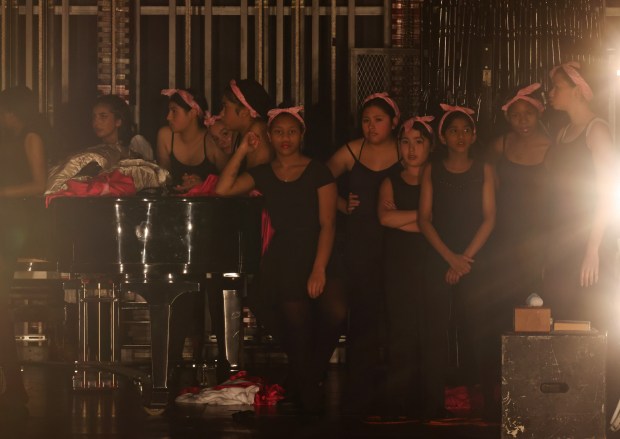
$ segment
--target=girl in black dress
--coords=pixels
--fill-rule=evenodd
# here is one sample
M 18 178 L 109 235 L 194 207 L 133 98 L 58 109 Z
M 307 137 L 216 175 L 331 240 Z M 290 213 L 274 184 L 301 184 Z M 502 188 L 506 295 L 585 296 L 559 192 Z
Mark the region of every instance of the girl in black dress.
M 207 129 L 204 124 L 205 116 L 208 116 L 206 99 L 190 90 L 178 89 L 164 89 L 161 93 L 169 98 L 167 120 L 169 125 L 160 128 L 157 137 L 157 162 L 161 167 L 170 171 L 176 192 L 183 193 L 202 183 L 209 174 L 218 174 L 227 162 L 227 156 L 214 142 L 208 134 Z
M 326 271 L 334 240 L 337 193 L 333 177 L 326 166 L 303 155 L 301 149 L 305 125 L 299 113 L 303 107 L 295 107 L 269 111 L 269 134 L 276 156 L 272 162 L 252 168 L 239 175 L 239 169 L 244 159 L 259 143 L 259 139 L 251 131 L 246 135 L 221 175 L 215 191 L 222 195 L 242 195 L 255 188 L 263 193 L 275 233 L 262 261 L 254 303 L 262 305 L 254 310 L 258 317 L 282 342 L 288 357 L 290 374 L 287 389 L 287 400 L 297 400 L 305 411 L 319 410 L 322 402 L 319 385 L 338 339 L 340 326 L 346 314 L 346 306 L 343 297 L 329 287 Z
M 349 369 L 345 394 L 345 411 L 352 415 L 367 414 L 377 409 L 378 399 L 383 390 L 384 377 L 381 370 L 382 353 L 385 340 L 385 306 L 383 266 L 383 229 L 377 215 L 377 203 L 380 183 L 388 176 L 396 174 L 402 170 L 399 159 L 398 147 L 394 131 L 399 121 L 400 114 L 397 104 L 385 93 L 377 93 L 367 97 L 362 105 L 361 118 L 363 137 L 346 144 L 336 151 L 327 164 L 336 179 L 348 171 L 348 199 L 338 198 L 338 210 L 347 215 L 346 222 L 344 261 L 346 278 L 350 295 L 349 329 L 347 335 L 347 362 Z
M 489 346 L 489 336 L 484 319 L 491 313 L 486 304 L 488 293 L 485 289 L 484 268 L 486 260 L 482 251 L 494 227 L 495 219 L 494 179 L 491 166 L 470 158 L 469 151 L 476 138 L 475 124 L 471 115 L 474 110 L 440 104 L 445 111 L 439 124 L 439 136 L 441 143 L 447 147 L 447 155 L 445 159 L 432 163 L 423 171 L 418 219 L 420 229 L 435 251 L 430 252 L 426 269 L 427 281 L 424 312 L 427 324 L 425 332 L 424 364 L 427 400 L 427 417 L 442 416 L 444 409 L 444 390 L 450 351 L 448 335 L 451 319 L 456 318 L 460 339 L 464 340 L 463 351 L 473 357 L 473 365 L 469 363 L 471 384 L 478 382 L 484 365 L 482 349 Z M 491 408 L 492 385 L 485 395 Z M 457 316 L 451 315 L 454 308 Z
M 533 293 L 541 294 L 544 256 L 547 243 L 548 221 L 548 199 L 549 173 L 545 165 L 545 158 L 552 142 L 540 120 L 545 107 L 537 93 L 542 85 L 535 83 L 521 89 L 502 106 L 505 118 L 509 125 L 509 131 L 491 143 L 491 162 L 495 164 L 497 177 L 497 221 L 492 244 L 493 251 L 494 277 L 497 287 L 497 318 L 496 322 L 498 335 L 512 328 L 514 307 L 524 305 L 527 297 Z
M 420 351 L 420 334 L 423 303 L 424 269 L 427 252 L 427 241 L 420 232 L 417 222 L 421 175 L 433 145 L 433 130 L 429 124 L 434 118 L 430 116 L 412 118 L 403 123 L 399 137 L 399 145 L 404 169 L 398 174 L 388 177 L 382 182 L 379 193 L 378 214 L 381 223 L 385 228 L 385 265 L 388 332 L 388 358 L 389 372 L 387 382 L 387 390 L 388 400 L 392 406 L 390 413 L 399 417 L 409 418 L 417 415 L 422 392 L 419 364 L 421 360 Z

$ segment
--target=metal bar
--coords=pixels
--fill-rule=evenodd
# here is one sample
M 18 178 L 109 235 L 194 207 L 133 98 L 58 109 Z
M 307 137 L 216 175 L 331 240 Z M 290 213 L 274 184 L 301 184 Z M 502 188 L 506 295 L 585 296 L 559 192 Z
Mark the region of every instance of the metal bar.
M 263 79 L 261 82 L 266 91 L 270 94 L 270 86 L 271 88 L 270 80 L 271 76 L 270 71 L 270 23 L 271 8 L 269 6 L 269 0 L 264 0 L 265 4 L 265 14 L 263 14 L 263 30 L 262 34 L 263 48 L 262 52 L 263 62 Z
M 45 42 L 44 37 L 46 30 L 44 20 L 44 12 L 45 8 L 43 6 L 45 0 L 38 0 L 38 12 L 39 10 L 38 19 L 38 96 L 39 112 L 45 112 L 44 86 L 45 82 L 44 73 L 46 65 L 45 62 Z
M 62 9 L 61 32 L 61 101 L 63 104 L 68 102 L 69 98 L 69 30 L 69 0 L 62 0 Z
M 391 18 L 392 20 L 391 13 L 391 0 L 384 0 L 383 6 L 381 12 L 383 16 L 383 38 L 384 42 L 383 45 L 387 48 L 391 47 Z M 359 13 L 359 7 L 358 10 L 358 15 L 364 15 Z
M 336 23 L 336 0 L 331 0 L 330 32 L 331 38 L 331 135 L 332 143 L 335 142 L 336 114 L 336 30 L 337 32 Z
M 300 60 L 299 62 L 300 54 L 300 31 L 299 27 L 300 19 L 300 0 L 293 0 L 294 14 L 291 18 L 292 24 L 291 28 L 293 44 L 291 48 L 292 52 L 291 79 L 292 77 L 291 94 L 292 99 L 295 104 L 299 103 L 299 96 L 300 76 L 299 72 Z
M 248 66 L 247 67 L 248 59 L 248 29 L 247 31 L 248 23 L 248 0 L 241 0 L 240 23 L 240 78 L 243 79 L 247 78 Z
M 312 48 L 312 58 L 311 56 L 312 63 L 311 67 L 312 71 L 311 75 L 312 87 L 312 94 L 311 101 L 313 105 L 317 104 L 319 100 L 319 44 L 320 46 L 319 32 L 320 28 L 319 24 L 319 0 L 312 0 L 312 6 L 311 10 L 312 14 L 311 28 Z
M 184 83 L 186 88 L 191 87 L 191 17 L 192 15 L 191 0 L 185 0 L 185 56 Z
M 7 37 L 7 0 L 1 0 L 0 4 L 2 11 L 0 19 L 1 23 L 0 47 L 1 79 L 1 85 L 2 89 L 7 88 L 7 50 L 8 46 Z
M 204 48 L 205 52 L 204 63 L 204 84 L 205 94 L 213 111 L 212 73 L 212 36 L 213 0 L 205 0 L 204 9 Z
M 46 90 L 45 99 L 45 111 L 48 121 L 52 122 L 54 118 L 55 84 L 56 59 L 55 54 L 55 46 L 53 42 L 56 38 L 56 32 L 54 20 L 54 0 L 48 0 L 45 16 L 47 32 L 45 34 L 46 59 L 47 63 L 45 71 L 45 86 Z
M 348 4 L 347 8 L 348 10 L 347 19 L 348 31 L 347 40 L 348 46 L 347 44 L 348 49 L 354 48 L 355 46 L 355 0 L 348 0 Z
M 298 95 L 297 104 L 303 104 L 305 101 L 305 51 L 305 28 L 304 24 L 305 16 L 305 0 L 299 0 L 300 4 L 299 27 L 299 46 L 298 69 L 299 84 L 298 89 Z
M 116 72 L 117 68 L 117 46 L 116 37 L 117 31 L 116 8 L 116 0 L 111 0 L 111 8 L 110 12 L 111 16 L 111 50 L 110 54 L 111 70 L 111 94 L 117 94 L 116 86 L 116 82 L 117 76 Z
M 26 0 L 25 9 L 25 85 L 32 89 L 33 85 L 33 66 L 34 62 L 33 43 L 33 0 Z
M 284 35 L 284 18 L 283 14 L 284 10 L 283 5 L 283 0 L 277 0 L 276 5 L 276 102 L 281 103 L 283 100 L 283 89 L 284 85 L 283 81 L 284 71 L 283 61 L 284 51 L 284 45 L 283 41 Z
M 141 71 L 141 65 L 140 61 L 141 55 L 141 22 L 140 7 L 141 0 L 134 0 L 134 15 L 133 19 L 134 21 L 133 25 L 134 33 L 133 38 L 134 42 L 133 47 L 133 69 L 135 81 L 134 80 L 135 89 L 133 94 L 135 98 L 135 105 L 133 115 L 134 119 L 134 123 L 137 128 L 138 132 L 140 132 L 141 89 L 140 85 Z
M 168 88 L 176 88 L 176 28 L 176 0 L 169 0 L 168 19 L 168 41 Z
M 263 0 L 255 0 L 255 78 L 259 83 L 263 84 L 263 59 L 262 55 L 263 53 L 262 49 L 263 45 L 263 16 L 264 12 L 263 7 Z

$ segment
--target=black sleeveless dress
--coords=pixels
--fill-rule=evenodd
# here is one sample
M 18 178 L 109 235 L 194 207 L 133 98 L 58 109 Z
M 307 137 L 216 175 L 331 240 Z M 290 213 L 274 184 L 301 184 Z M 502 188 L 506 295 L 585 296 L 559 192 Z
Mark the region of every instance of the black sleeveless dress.
M 188 165 L 181 162 L 174 156 L 174 134 L 173 132 L 171 141 L 170 164 L 170 172 L 173 179 L 173 183 L 176 185 L 182 183 L 182 176 L 186 174 L 189 175 L 198 175 L 202 180 L 206 179 L 208 175 L 213 174 L 218 175 L 219 171 L 215 165 L 208 160 L 206 148 L 207 137 L 206 133 L 203 140 L 204 161 L 196 165 Z
M 563 142 L 565 131 L 561 136 L 560 141 L 549 150 L 547 163 L 551 178 L 550 206 L 551 212 L 550 224 L 551 228 L 547 250 L 543 298 L 552 309 L 552 315 L 557 319 L 591 320 L 600 329 L 604 329 L 608 317 L 604 315 L 606 310 L 605 297 L 613 290 L 614 252 L 610 226 L 599 249 L 599 282 L 590 288 L 580 288 L 580 272 L 594 216 L 598 196 L 596 184 L 596 171 L 592 153 L 586 142 L 587 133 L 595 120 L 589 123 L 580 135 L 570 142 Z
M 507 158 L 504 151 L 497 164 L 497 173 L 499 180 L 499 188 L 497 192 L 497 218 L 493 242 L 494 260 L 498 265 L 494 272 L 497 280 L 501 287 L 498 292 L 506 301 L 508 308 L 524 304 L 528 295 L 535 292 L 541 294 L 545 247 L 547 243 L 549 204 L 549 173 L 544 162 L 534 165 L 524 165 L 513 162 Z

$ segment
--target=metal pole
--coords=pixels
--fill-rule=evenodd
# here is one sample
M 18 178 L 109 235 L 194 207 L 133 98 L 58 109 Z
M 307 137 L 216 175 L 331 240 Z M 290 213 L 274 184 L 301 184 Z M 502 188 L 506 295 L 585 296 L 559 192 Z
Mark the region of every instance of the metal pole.
M 168 35 L 169 44 L 168 51 L 169 55 L 168 64 L 168 84 L 169 88 L 176 88 L 176 0 L 169 0 L 168 23 L 169 24 Z
M 192 13 L 191 0 L 185 0 L 185 56 L 184 83 L 186 88 L 191 87 L 191 19 Z

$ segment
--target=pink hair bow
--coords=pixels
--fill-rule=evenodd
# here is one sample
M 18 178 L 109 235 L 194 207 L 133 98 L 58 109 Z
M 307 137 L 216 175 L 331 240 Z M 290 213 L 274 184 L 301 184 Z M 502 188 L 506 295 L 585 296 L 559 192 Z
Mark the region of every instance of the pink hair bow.
M 530 85 L 519 90 L 515 96 L 513 97 L 504 105 L 500 108 L 505 112 L 508 112 L 509 107 L 517 101 L 520 100 L 526 101 L 532 105 L 541 113 L 544 111 L 544 105 L 539 100 L 534 98 L 529 95 L 541 87 L 541 83 L 534 83 Z
M 433 132 L 433 130 L 429 123 L 435 119 L 434 116 L 416 116 L 411 118 L 404 122 L 402 128 L 405 133 L 408 133 L 413 127 L 414 123 L 419 123 L 423 125 L 428 131 L 431 135 Z
M 441 102 L 440 106 L 445 112 L 440 120 L 439 127 L 439 133 L 441 133 L 443 124 L 447 116 L 452 113 L 456 112 L 460 112 L 466 115 L 471 121 L 474 127 L 474 133 L 475 131 L 475 122 L 472 116 L 475 114 L 475 111 L 471 109 L 466 107 L 456 106 L 451 106 Z
M 368 102 L 374 99 L 382 99 L 394 110 L 396 118 L 400 119 L 400 111 L 398 106 L 394 100 L 390 98 L 387 92 L 382 92 L 376 93 L 370 95 L 365 98 L 362 105 L 364 105 Z
M 575 84 L 580 89 L 583 96 L 586 101 L 591 101 L 593 98 L 593 91 L 589 85 L 582 76 L 577 69 L 580 69 L 581 67 L 580 63 L 575 61 L 571 61 L 554 67 L 550 72 L 550 77 L 552 78 L 560 68 L 564 71 Z
M 189 107 L 194 109 L 197 111 L 198 115 L 202 117 L 204 114 L 203 110 L 198 104 L 190 93 L 184 90 L 180 89 L 163 89 L 160 94 L 170 97 L 174 95 L 174 94 L 178 94 Z
M 244 107 L 248 109 L 252 118 L 256 118 L 260 116 L 257 111 L 248 103 L 243 94 L 237 85 L 234 79 L 230 81 L 230 86 L 232 91 L 235 96 Z
M 221 115 L 212 115 L 208 110 L 205 114 L 204 121 L 204 125 L 208 128 L 209 128 L 214 125 L 217 121 L 221 119 Z
M 305 130 L 305 123 L 303 119 L 300 114 L 305 108 L 302 106 L 294 106 L 296 107 L 282 108 L 278 108 L 270 110 L 267 114 L 268 116 L 268 121 L 267 125 L 270 126 L 275 118 L 280 115 L 284 113 L 288 114 L 292 116 L 298 120 L 301 124 L 304 132 Z

